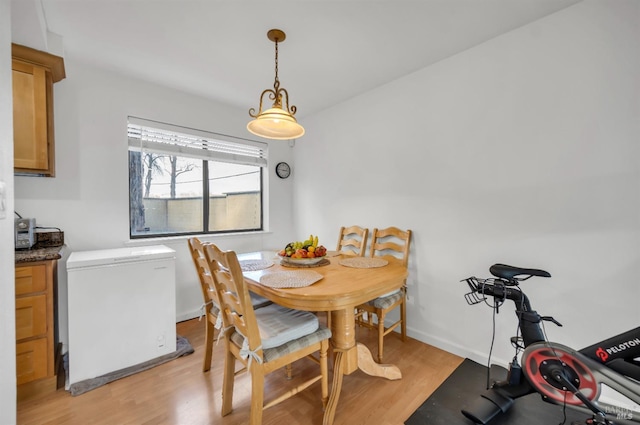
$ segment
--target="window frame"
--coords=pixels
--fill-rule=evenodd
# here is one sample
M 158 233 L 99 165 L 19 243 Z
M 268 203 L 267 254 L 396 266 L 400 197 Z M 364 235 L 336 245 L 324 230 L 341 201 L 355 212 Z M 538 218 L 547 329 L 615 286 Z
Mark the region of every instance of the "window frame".
M 129 116 L 127 124 L 128 150 L 127 148 L 129 183 L 129 240 L 164 238 L 197 235 L 216 235 L 264 231 L 265 227 L 264 219 L 265 183 L 265 170 L 268 166 L 268 143 L 252 140 L 150 120 Z M 163 155 L 197 159 L 202 161 L 202 214 L 201 229 L 197 231 L 186 231 L 166 233 L 134 234 L 132 225 L 131 166 L 131 152 L 150 152 Z M 259 219 L 259 228 L 210 230 L 210 202 L 206 201 L 211 199 L 209 173 L 210 162 L 219 162 L 255 166 L 259 167 L 259 202 L 260 206 Z M 169 140 L 164 137 L 168 135 L 177 137 Z

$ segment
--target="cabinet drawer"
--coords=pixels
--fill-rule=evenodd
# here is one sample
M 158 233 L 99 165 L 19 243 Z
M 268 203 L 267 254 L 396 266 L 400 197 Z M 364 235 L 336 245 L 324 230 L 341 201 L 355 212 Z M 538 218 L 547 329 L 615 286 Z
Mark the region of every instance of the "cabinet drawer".
M 46 377 L 48 365 L 47 341 L 46 337 L 16 344 L 16 362 L 17 384 L 20 385 L 38 379 Z
M 17 296 L 20 295 L 36 292 L 45 292 L 47 284 L 46 273 L 46 265 L 42 264 L 40 265 L 25 267 L 17 267 L 15 270 L 15 280 L 16 284 L 15 291 Z
M 47 330 L 47 300 L 46 295 L 40 295 L 18 298 L 15 300 L 16 316 L 16 339 L 19 340 L 36 336 L 46 334 Z

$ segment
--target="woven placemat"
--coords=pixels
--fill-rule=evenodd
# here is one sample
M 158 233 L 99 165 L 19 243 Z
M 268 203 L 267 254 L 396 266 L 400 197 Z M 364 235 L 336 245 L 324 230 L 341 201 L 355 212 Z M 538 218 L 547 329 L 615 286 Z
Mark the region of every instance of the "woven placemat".
M 262 270 L 270 267 L 274 265 L 274 262 L 270 260 L 256 259 L 248 259 L 246 260 L 240 260 L 239 263 L 242 271 L 253 271 Z
M 374 268 L 383 267 L 387 265 L 388 261 L 384 259 L 379 258 L 361 257 L 354 257 L 340 260 L 339 264 L 343 266 L 357 268 Z
M 261 284 L 272 288 L 297 288 L 309 286 L 322 279 L 322 275 L 314 271 L 308 270 L 301 270 L 299 271 L 284 271 L 269 273 L 261 276 L 260 281 Z
M 312 268 L 324 266 L 325 266 L 331 263 L 330 262 L 327 258 L 323 259 L 317 263 L 313 264 L 305 264 L 293 263 L 282 260 L 280 261 L 280 265 L 285 266 L 283 267 L 298 268 Z

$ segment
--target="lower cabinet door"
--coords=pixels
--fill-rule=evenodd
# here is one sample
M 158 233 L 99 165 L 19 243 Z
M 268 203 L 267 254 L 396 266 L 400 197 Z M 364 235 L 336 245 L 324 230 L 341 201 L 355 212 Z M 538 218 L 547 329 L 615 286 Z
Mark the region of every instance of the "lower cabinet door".
M 26 297 L 16 298 L 15 302 L 16 314 L 16 340 L 40 336 L 44 336 L 47 331 L 47 299 L 45 294 Z
M 47 376 L 48 357 L 47 354 L 47 338 L 41 338 L 33 340 L 19 343 L 16 346 L 16 359 L 17 381 L 18 385 L 42 378 Z

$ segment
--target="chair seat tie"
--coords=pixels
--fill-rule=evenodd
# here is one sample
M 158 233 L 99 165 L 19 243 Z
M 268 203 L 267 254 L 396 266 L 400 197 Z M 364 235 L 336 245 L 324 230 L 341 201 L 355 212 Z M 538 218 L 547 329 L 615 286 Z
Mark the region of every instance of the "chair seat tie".
M 199 309 L 200 310 L 200 314 L 198 318 L 198 321 L 201 321 L 201 319 L 206 313 L 206 307 L 209 305 L 213 305 L 213 301 L 211 300 L 210 300 L 205 303 L 202 304 Z
M 227 334 L 227 331 L 234 328 L 234 326 L 233 325 L 223 329 L 223 330 L 218 333 L 218 337 L 216 339 L 216 346 L 222 337 L 222 336 Z M 220 318 L 220 317 L 221 316 L 217 317 Z M 217 323 L 216 324 L 217 326 Z
M 217 305 L 212 301 L 214 300 L 210 300 L 207 302 L 202 304 L 199 309 L 200 310 L 200 314 L 197 321 L 201 321 L 202 317 L 206 314 L 206 309 L 208 305 L 212 305 L 217 307 Z M 222 321 L 221 314 L 216 315 L 216 321 L 214 325 L 214 329 L 220 330 L 222 326 Z
M 249 369 L 253 360 L 255 360 L 262 365 L 263 361 L 261 356 L 257 354 L 257 351 L 261 350 L 262 346 L 257 347 L 255 350 L 250 350 L 248 344 L 248 340 L 245 338 L 239 353 L 244 360 L 248 359 L 247 369 Z

